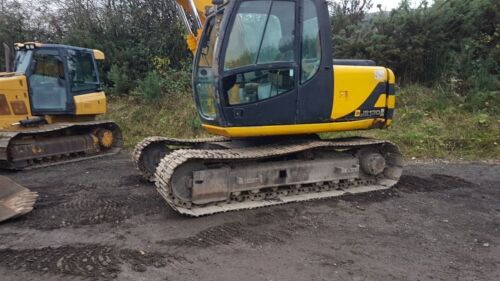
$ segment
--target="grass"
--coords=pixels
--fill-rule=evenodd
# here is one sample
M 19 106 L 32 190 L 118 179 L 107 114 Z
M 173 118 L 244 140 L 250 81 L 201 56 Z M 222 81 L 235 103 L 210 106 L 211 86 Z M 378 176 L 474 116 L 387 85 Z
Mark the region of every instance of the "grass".
M 326 137 L 333 137 L 359 135 L 391 140 L 399 146 L 406 158 L 434 159 L 432 158 L 473 160 L 486 159 L 500 159 L 500 120 L 498 94 L 493 96 L 498 100 L 485 101 L 481 110 L 473 110 L 468 108 L 467 100 L 440 88 L 433 89 L 417 86 L 409 86 L 398 91 L 396 113 L 393 125 L 390 129 L 325 134 Z M 172 95 L 152 104 L 145 103 L 138 97 L 114 97 L 109 100 L 108 113 L 104 118 L 111 119 L 118 123 L 124 132 L 126 148 L 131 148 L 144 137 L 158 135 L 185 138 L 208 136 L 201 128 L 190 93 Z
M 146 103 L 137 97 L 111 97 L 108 101 L 108 113 L 101 118 L 113 120 L 120 126 L 124 134 L 125 144 L 125 148 L 132 148 L 140 141 L 144 138 L 150 136 L 166 136 L 180 138 L 190 138 L 204 136 L 208 136 L 201 127 L 192 98 L 191 93 L 172 95 L 154 103 Z

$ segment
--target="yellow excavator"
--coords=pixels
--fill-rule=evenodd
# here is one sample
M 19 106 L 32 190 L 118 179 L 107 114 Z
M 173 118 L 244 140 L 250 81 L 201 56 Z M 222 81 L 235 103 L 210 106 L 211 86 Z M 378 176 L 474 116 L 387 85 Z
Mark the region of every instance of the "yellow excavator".
M 118 125 L 110 121 L 96 120 L 96 116 L 106 112 L 106 97 L 101 86 L 96 60 L 104 60 L 104 53 L 98 50 L 53 44 L 44 44 L 37 42 L 15 43 L 15 56 L 10 47 L 4 43 L 6 71 L 0 73 L 0 168 L 18 170 L 42 167 L 118 153 L 123 145 L 122 134 Z M 31 210 L 35 195 L 6 178 L 0 178 L 0 219 Z
M 164 137 L 149 137 L 138 143 L 133 153 L 135 163 L 145 178 L 155 182 L 158 191 L 172 208 L 183 215 L 195 216 L 338 196 L 348 193 L 360 193 L 389 188 L 398 182 L 403 170 L 403 159 L 398 147 L 388 141 L 358 137 L 327 139 L 320 138 L 318 133 L 387 128 L 391 125 L 395 106 L 395 76 L 391 70 L 368 60 L 333 60 L 330 24 L 327 2 L 323 0 L 197 0 L 178 0 L 178 13 L 188 29 L 187 44 L 194 54 L 192 83 L 197 110 L 204 130 L 219 137 L 204 139 L 179 139 Z
M 7 67 L 6 72 L 0 73 L 0 168 L 13 169 L 23 169 L 46 166 L 96 157 L 116 153 L 121 149 L 123 141 L 120 128 L 113 122 L 96 120 L 96 116 L 106 112 L 106 97 L 101 85 L 96 60 L 104 60 L 104 53 L 98 50 L 63 45 L 29 42 L 15 44 L 15 56 L 12 64 L 10 48 L 4 44 Z

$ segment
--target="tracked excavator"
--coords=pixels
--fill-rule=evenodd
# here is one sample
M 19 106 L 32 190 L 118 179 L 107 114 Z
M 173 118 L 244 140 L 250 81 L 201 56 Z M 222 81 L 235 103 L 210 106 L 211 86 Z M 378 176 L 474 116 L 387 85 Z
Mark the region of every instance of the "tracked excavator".
M 13 62 L 10 47 L 4 44 L 7 67 L 6 72 L 0 73 L 0 168 L 19 170 L 46 166 L 96 157 L 116 153 L 121 149 L 123 141 L 120 128 L 113 122 L 96 120 L 96 116 L 106 112 L 106 97 L 101 86 L 96 60 L 104 60 L 104 53 L 98 50 L 63 45 L 28 42 L 15 44 L 15 56 Z
M 192 82 L 197 110 L 204 129 L 217 137 L 202 139 L 180 139 L 157 136 L 144 139 L 134 148 L 133 157 L 139 170 L 146 179 L 154 181 L 160 194 L 173 209 L 182 214 L 196 216 L 296 202 L 387 189 L 397 183 L 402 173 L 403 159 L 398 147 L 389 141 L 358 137 L 326 139 L 319 137 L 319 133 L 388 128 L 392 124 L 395 105 L 395 76 L 391 70 L 368 60 L 333 60 L 330 24 L 327 2 L 323 0 L 198 0 L 177 0 L 178 13 L 188 29 L 187 45 L 194 54 Z
M 104 53 L 98 50 L 62 45 L 27 42 L 15 44 L 15 56 L 10 47 L 4 43 L 6 72 L 0 72 L 0 168 L 18 170 L 42 167 L 103 156 L 119 152 L 123 144 L 121 131 L 115 122 L 96 120 L 96 116 L 106 112 L 106 97 L 101 87 L 96 60 L 104 60 Z M 36 198 L 36 194 L 2 176 L 0 180 L 0 221 L 30 211 Z

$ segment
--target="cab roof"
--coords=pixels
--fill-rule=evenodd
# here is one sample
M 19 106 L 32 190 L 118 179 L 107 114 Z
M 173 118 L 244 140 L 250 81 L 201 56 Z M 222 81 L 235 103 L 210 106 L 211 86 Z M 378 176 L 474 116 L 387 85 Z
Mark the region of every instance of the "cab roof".
M 105 56 L 103 52 L 99 50 L 79 47 L 61 44 L 48 44 L 37 42 L 26 42 L 22 43 L 14 43 L 16 50 L 23 49 L 28 49 L 45 48 L 64 49 L 68 49 L 82 51 L 93 52 L 96 60 L 104 60 Z

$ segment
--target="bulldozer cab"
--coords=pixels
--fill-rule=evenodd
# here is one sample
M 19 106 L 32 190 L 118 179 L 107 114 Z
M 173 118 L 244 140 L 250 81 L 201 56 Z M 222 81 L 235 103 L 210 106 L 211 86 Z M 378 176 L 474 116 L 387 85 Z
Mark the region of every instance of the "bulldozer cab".
M 103 58 L 102 52 L 95 50 L 62 45 L 33 43 L 15 44 L 16 53 L 13 65 L 13 71 L 25 75 L 28 83 L 31 109 L 32 115 L 58 115 L 73 114 L 75 110 L 74 96 L 101 91 L 101 87 L 98 70 L 96 62 L 96 57 Z
M 217 5 L 207 19 L 195 57 L 193 76 L 193 86 L 199 114 L 205 124 L 225 127 L 279 125 L 314 123 L 329 121 L 333 102 L 333 84 L 331 46 L 328 9 L 324 0 L 298 0 L 294 1 L 262 0 L 236 0 Z

